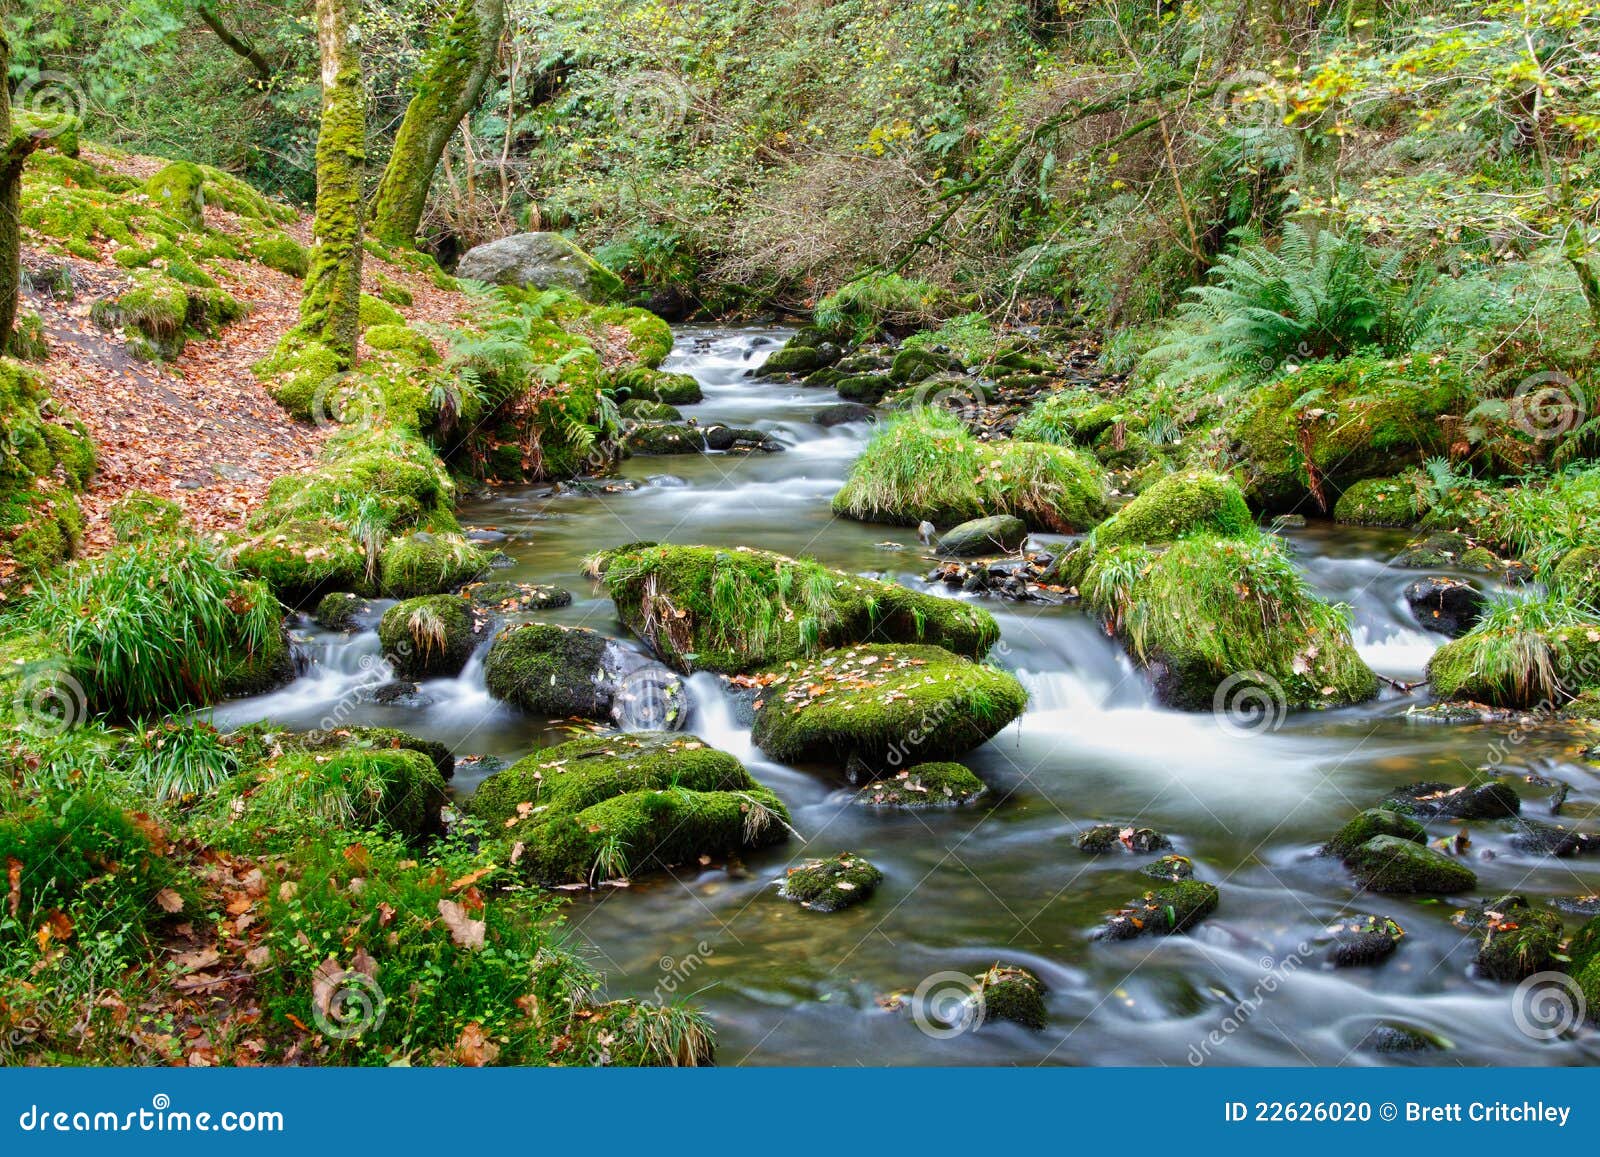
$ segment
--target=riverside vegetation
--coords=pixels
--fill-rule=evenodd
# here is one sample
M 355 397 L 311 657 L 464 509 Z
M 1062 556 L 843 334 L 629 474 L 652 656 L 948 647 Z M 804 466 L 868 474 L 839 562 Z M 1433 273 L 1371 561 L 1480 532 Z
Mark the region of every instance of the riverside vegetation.
M 21 0 L 0 43 L 20 104 L 6 113 L 0 267 L 21 310 L 0 318 L 0 710 L 8 730 L 1 798 L 0 1059 L 25 1063 L 704 1064 L 716 1057 L 714 1020 L 693 1000 L 613 996 L 568 921 L 577 897 L 677 874 L 765 872 L 786 916 L 847 926 L 907 881 L 812 829 L 777 763 L 847 789 L 855 816 L 930 829 L 1004 807 L 1017 785 L 985 774 L 984 754 L 1049 709 L 1009 645 L 1013 607 L 1090 621 L 1164 712 L 1215 713 L 1229 735 L 1323 712 L 1334 730 L 1372 710 L 1550 744 L 1590 769 L 1600 748 L 1600 416 L 1596 416 L 1600 111 L 1591 77 L 1600 10 L 1573 0 L 1271 8 L 1224 0 L 1147 10 L 1097 3 L 595 5 L 568 0 L 316 0 L 320 43 L 301 26 L 312 4 L 132 4 L 116 11 Z M 817 426 L 864 430 L 828 509 L 903 548 L 913 528 L 946 568 L 927 583 L 735 540 L 632 541 L 591 510 L 581 621 L 549 574 L 501 582 L 503 533 L 463 521 L 462 503 L 572 496 L 625 503 L 643 472 L 712 456 L 730 471 L 793 451 L 771 426 L 727 423 L 674 355 L 679 321 L 784 324 L 739 388 L 816 400 Z M 1600 1016 L 1600 915 L 1591 890 L 1560 907 L 1506 892 L 1472 842 L 1496 839 L 1540 863 L 1582 856 L 1594 838 L 1584 787 L 1530 771 L 1572 829 L 1530 819 L 1498 754 L 1464 784 L 1420 781 L 1377 800 L 1296 860 L 1360 903 L 1448 899 L 1485 984 L 1562 975 Z M 525 728 L 515 758 L 489 763 L 421 732 L 348 721 L 224 725 L 211 709 L 306 679 L 312 627 L 375 638 L 391 702 L 423 701 L 426 681 L 468 683 Z M 263 451 L 255 491 L 223 513 L 171 482 L 152 493 L 121 467 L 161 384 L 211 373 L 262 393 L 256 435 L 305 453 Z M 1096 953 L 1131 938 L 1197 935 L 1229 902 L 1229 878 L 1143 822 L 1100 813 L 1060 860 L 1139 859 L 1119 901 L 1073 932 Z M 1302 557 L 1306 521 L 1405 572 L 1417 631 L 1434 631 L 1425 672 L 1397 679 Z M 963 964 L 992 1032 L 1046 1033 L 1061 1008 L 1033 965 Z M 1339 912 L 1332 962 L 1378 966 L 1405 936 L 1393 917 Z M 747 755 L 713 744 L 706 687 L 741 712 Z M 20 99 L 55 73 L 75 78 L 66 97 Z M 1395 1049 L 1436 1049 L 1435 1035 L 1404 1027 Z

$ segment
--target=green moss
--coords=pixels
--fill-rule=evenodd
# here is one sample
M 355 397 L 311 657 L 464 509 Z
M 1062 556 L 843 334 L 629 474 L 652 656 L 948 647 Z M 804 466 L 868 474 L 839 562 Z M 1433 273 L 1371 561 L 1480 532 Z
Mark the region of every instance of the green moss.
M 366 331 L 375 326 L 404 326 L 406 322 L 404 317 L 399 311 L 380 298 L 364 293 L 360 295 L 358 316 L 361 330 Z
M 1242 493 L 1230 476 L 1199 471 L 1187 471 L 1162 477 L 1095 529 L 1077 549 L 1063 554 L 1046 580 L 1070 586 L 1081 585 L 1098 551 L 1123 545 L 1168 543 L 1202 532 L 1226 538 L 1253 537 L 1256 527 Z
M 981 658 L 998 638 L 998 627 L 987 612 L 959 601 L 941 599 L 767 551 L 649 545 L 618 548 L 593 559 L 625 625 L 646 641 L 665 662 L 679 670 L 707 670 L 732 673 L 798 657 L 825 647 L 868 641 L 930 643 L 960 655 Z
M 864 341 L 886 326 L 922 326 L 937 322 L 958 312 L 958 302 L 946 291 L 926 281 L 908 279 L 896 274 L 866 274 L 847 283 L 818 301 L 814 314 L 817 327 L 829 334 Z
M 629 455 L 655 456 L 704 453 L 707 449 L 704 431 L 698 427 L 680 423 L 656 422 L 644 422 L 634 425 L 623 437 L 623 447 Z
M 394 306 L 409 307 L 414 304 L 414 297 L 410 290 L 402 284 L 391 279 L 380 273 L 377 277 L 379 288 L 379 297 L 384 301 Z
M 1374 808 L 1363 811 L 1346 823 L 1321 849 L 1322 853 L 1344 859 L 1370 840 L 1379 836 L 1389 836 L 1420 844 L 1426 844 L 1426 832 L 1420 824 L 1406 816 L 1387 808 Z
M 450 591 L 485 573 L 489 568 L 487 555 L 458 534 L 436 534 L 417 532 L 407 537 L 391 539 L 383 548 L 380 558 L 380 590 L 386 597 L 403 598 Z
M 475 648 L 478 636 L 468 603 L 458 595 L 434 595 L 405 600 L 388 609 L 379 621 L 378 634 L 385 655 L 399 677 L 409 679 L 454 676 L 460 672 Z
M 241 697 L 262 694 L 291 681 L 297 672 L 286 630 L 280 629 L 254 641 L 241 641 L 226 655 L 221 672 L 220 693 L 225 697 Z M 271 592 L 263 583 L 241 584 L 239 599 L 277 606 Z
M 1567 954 L 1570 959 L 1569 971 L 1577 983 L 1585 999 L 1586 1018 L 1590 1021 L 1600 1020 L 1600 915 L 1585 923 L 1568 943 Z
M 1046 1028 L 1047 1018 L 1043 996 L 1046 986 L 1034 975 L 1025 969 L 996 963 L 978 979 L 977 999 L 984 1023 L 999 1021 L 1009 1021 L 1037 1031 Z
M 611 306 L 595 310 L 589 316 L 590 322 L 603 326 L 620 328 L 626 332 L 626 343 L 631 360 L 649 369 L 657 369 L 672 350 L 674 339 L 670 325 L 662 319 L 647 310 L 633 307 Z
M 770 756 L 779 760 L 860 761 L 875 769 L 950 758 L 985 743 L 1022 712 L 1028 695 L 1012 675 L 958 657 L 934 646 L 860 646 L 769 669 L 756 714 L 752 739 Z
M 823 859 L 811 859 L 788 869 L 782 883 L 781 895 L 803 907 L 822 912 L 833 912 L 862 903 L 870 898 L 883 878 L 883 872 L 862 857 L 847 852 Z
M 250 254 L 258 262 L 266 267 L 295 278 L 304 278 L 309 268 L 310 254 L 306 248 L 285 232 L 273 231 L 255 237 L 249 243 Z
M 22 311 L 17 316 L 6 349 L 1 352 L 26 361 L 42 362 L 49 358 L 49 344 L 45 334 L 43 322 L 39 314 L 31 311 Z
M 702 854 L 723 855 L 780 841 L 788 834 L 788 814 L 777 798 L 754 781 L 735 758 L 710 748 L 694 736 L 646 732 L 584 738 L 537 752 L 485 781 L 472 799 L 471 812 L 509 840 L 525 845 L 518 864 L 536 880 L 589 882 L 689 862 Z
M 146 182 L 146 193 L 163 211 L 197 232 L 204 227 L 204 190 L 205 176 L 197 165 L 187 162 L 175 162 L 161 169 Z
M 1553 592 L 1575 602 L 1593 607 L 1600 606 L 1600 546 L 1581 546 L 1563 553 L 1550 575 L 1548 584 Z
M 84 791 L 58 798 L 43 797 L 0 817 L 0 862 L 11 866 L 8 921 L 0 927 L 0 943 L 16 950 L 16 938 L 29 937 L 49 912 L 78 911 L 83 906 L 112 910 L 126 917 L 133 930 L 161 915 L 154 905 L 154 897 L 175 875 L 135 822 L 122 811 Z
M 912 526 L 925 520 L 943 527 L 994 514 L 1012 514 L 1025 520 L 1032 529 L 1066 533 L 1087 530 L 1105 517 L 1107 489 L 1103 474 L 1095 463 L 1067 447 L 1028 442 L 979 443 L 954 416 L 939 410 L 915 409 L 882 424 L 855 464 L 846 483 L 832 503 L 835 513 L 862 520 Z
M 1534 909 L 1523 896 L 1510 895 L 1487 901 L 1476 910 L 1458 915 L 1457 922 L 1477 934 L 1479 941 L 1475 964 L 1477 971 L 1490 979 L 1506 982 L 1518 982 L 1536 973 L 1559 970 L 1564 960 L 1560 952 L 1563 933 L 1561 919 L 1552 912 Z
M 496 638 L 485 661 L 485 678 L 490 695 L 533 713 L 559 718 L 574 716 L 602 719 L 609 714 L 611 698 L 599 681 L 609 644 L 607 638 L 592 630 L 531 622 L 511 628 Z
M 1105 925 L 1104 934 L 1107 939 L 1118 940 L 1147 935 L 1167 935 L 1186 931 L 1216 910 L 1221 897 L 1216 885 L 1192 880 L 1178 881 L 1168 886 L 1147 893 L 1141 898 L 1131 902 L 1112 915 Z
M 64 487 L 45 482 L 29 487 L 0 487 L 0 558 L 11 561 L 16 574 L 30 578 L 47 572 L 74 556 L 82 540 L 83 520 L 76 496 Z
M 370 609 L 370 604 L 360 596 L 348 591 L 336 591 L 324 595 L 317 603 L 312 617 L 317 624 L 327 630 L 340 631 L 351 631 L 358 625 L 359 616 Z
M 285 748 L 322 754 L 334 750 L 381 751 L 396 749 L 420 753 L 432 763 L 441 779 L 448 780 L 454 775 L 455 759 L 449 748 L 437 741 L 425 739 L 396 728 L 358 726 L 333 730 L 321 730 L 303 733 L 280 733 L 275 738 Z
M 1453 894 L 1472 891 L 1476 886 L 1476 876 L 1470 869 L 1431 847 L 1400 837 L 1380 834 L 1348 853 L 1345 860 L 1364 887 L 1376 892 Z
M 857 802 L 868 805 L 901 808 L 914 808 L 963 805 L 975 801 L 987 792 L 987 786 L 963 764 L 952 762 L 926 762 L 911 767 L 890 778 L 869 783 L 856 794 Z
M 1076 841 L 1077 849 L 1094 856 L 1112 852 L 1142 854 L 1170 847 L 1171 843 L 1167 836 L 1153 828 L 1114 824 L 1097 824 L 1081 832 Z
M 425 365 L 439 362 L 439 355 L 431 340 L 425 335 L 403 324 L 397 325 L 379 324 L 366 328 L 362 338 L 371 349 L 385 351 L 403 351 L 413 355 Z
M 665 403 L 641 399 L 629 399 L 619 405 L 619 411 L 623 417 L 648 422 L 681 422 L 683 415 L 676 407 Z
M 1092 446 L 1099 437 L 1120 423 L 1137 422 L 1136 411 L 1126 403 L 1084 389 L 1067 389 L 1047 394 L 1036 401 L 1017 423 L 1013 435 L 1016 439 L 1062 445 Z
M 1436 695 L 1443 699 L 1465 699 L 1495 706 L 1521 708 L 1559 705 L 1600 682 L 1600 621 L 1584 608 L 1555 598 L 1528 603 L 1506 602 L 1491 608 L 1468 633 L 1443 645 L 1430 659 L 1426 672 Z
M 703 400 L 703 392 L 697 380 L 688 374 L 668 372 L 640 366 L 623 370 L 613 376 L 613 384 L 619 395 L 625 393 L 628 399 L 662 403 L 674 406 L 693 404 Z
M 369 585 L 368 555 L 341 526 L 308 518 L 290 518 L 242 540 L 230 549 L 233 561 L 241 570 L 264 581 L 281 601 L 290 606 L 307 606 L 330 590 L 366 589 Z
M 237 824 L 247 829 L 320 820 L 343 827 L 385 828 L 412 839 L 439 830 L 439 810 L 447 801 L 444 782 L 433 759 L 421 752 L 397 747 L 344 746 L 313 751 L 287 750 L 259 769 L 236 778 L 218 803 Z
M 1414 477 L 1403 475 L 1399 477 L 1366 479 L 1355 483 L 1341 494 L 1334 508 L 1335 520 L 1344 523 L 1377 526 L 1413 526 L 1427 513 L 1427 503 Z
M 1170 704 L 1188 709 L 1254 710 L 1259 721 L 1291 707 L 1327 707 L 1362 701 L 1375 694 L 1377 681 L 1353 647 L 1344 610 L 1325 604 L 1314 594 L 1273 537 L 1257 533 L 1231 540 L 1204 533 L 1189 536 L 1160 551 L 1142 546 L 1115 547 L 1094 553 L 1081 587 L 1084 598 L 1126 642 L 1132 655 L 1152 669 L 1160 696 Z

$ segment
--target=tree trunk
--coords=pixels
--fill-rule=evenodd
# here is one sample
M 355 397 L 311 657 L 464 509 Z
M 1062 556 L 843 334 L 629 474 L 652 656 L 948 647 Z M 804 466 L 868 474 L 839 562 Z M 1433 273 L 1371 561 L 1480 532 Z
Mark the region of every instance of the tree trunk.
M 258 75 L 258 87 L 263 87 L 272 80 L 274 70 L 263 54 L 242 36 L 232 31 L 227 25 L 219 12 L 212 7 L 211 0 L 200 0 L 196 10 L 199 18 L 216 36 L 228 48 L 250 64 Z
M 374 201 L 374 234 L 386 244 L 412 246 L 420 225 L 433 175 L 452 133 L 477 102 L 492 71 L 506 18 L 505 0 L 458 0 L 455 12 L 442 33 L 409 104 Z
M 316 7 L 322 75 L 322 117 L 316 149 L 317 193 L 314 219 L 314 243 L 296 335 L 325 345 L 336 355 L 343 369 L 353 363 L 359 335 L 359 306 L 362 260 L 362 179 L 365 162 L 365 128 L 358 27 L 361 0 L 317 0 Z
M 21 265 L 20 214 L 21 177 L 27 157 L 48 142 L 48 135 L 15 126 L 12 122 L 8 76 L 12 51 L 4 30 L 0 28 L 0 354 L 8 350 L 18 310 Z

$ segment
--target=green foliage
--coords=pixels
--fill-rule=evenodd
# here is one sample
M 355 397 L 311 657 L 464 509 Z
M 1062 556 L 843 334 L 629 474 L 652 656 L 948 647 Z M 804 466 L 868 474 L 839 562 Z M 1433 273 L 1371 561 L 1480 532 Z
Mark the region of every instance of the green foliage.
M 1470 632 L 1438 649 L 1428 664 L 1428 676 L 1437 696 L 1449 699 L 1467 699 L 1505 707 L 1561 707 L 1589 687 L 1600 686 L 1600 621 L 1591 610 L 1558 594 L 1536 599 L 1502 598 L 1493 602 Z
M 815 323 L 822 330 L 859 341 L 867 340 L 885 327 L 921 328 L 937 322 L 954 312 L 955 303 L 950 294 L 930 282 L 905 278 L 899 275 L 873 273 L 848 282 L 817 302 L 814 312 Z

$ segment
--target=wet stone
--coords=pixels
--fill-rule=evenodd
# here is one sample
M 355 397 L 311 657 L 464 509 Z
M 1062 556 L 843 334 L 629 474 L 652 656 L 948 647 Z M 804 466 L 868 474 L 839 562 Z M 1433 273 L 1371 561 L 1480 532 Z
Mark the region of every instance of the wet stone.
M 1365 966 L 1379 963 L 1393 953 L 1404 933 L 1400 926 L 1391 918 L 1368 914 L 1344 917 L 1328 926 L 1318 940 L 1327 946 L 1327 960 L 1332 967 L 1341 968 Z
M 1115 851 L 1124 851 L 1137 854 L 1145 854 L 1171 847 L 1171 842 L 1165 835 L 1152 829 L 1101 823 L 1080 833 L 1076 842 L 1079 850 L 1091 854 L 1102 854 Z

